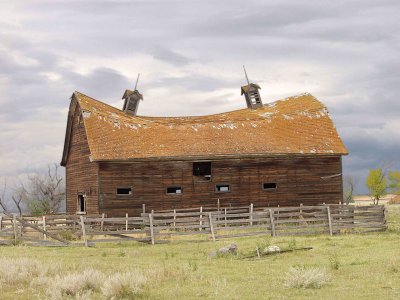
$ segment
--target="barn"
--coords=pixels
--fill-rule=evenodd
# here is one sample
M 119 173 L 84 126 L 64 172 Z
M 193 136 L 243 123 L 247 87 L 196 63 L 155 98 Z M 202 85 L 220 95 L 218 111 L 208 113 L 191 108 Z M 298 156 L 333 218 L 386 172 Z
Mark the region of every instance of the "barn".
M 266 104 L 262 103 L 258 85 L 252 83 L 240 88 L 248 108 L 204 116 L 172 117 L 150 117 L 137 115 L 138 106 L 143 97 L 137 90 L 126 90 L 123 96 L 124 101 L 122 110 L 111 106 L 78 92 L 74 92 L 71 98 L 61 165 L 66 168 L 66 190 L 67 212 L 94 214 L 105 213 L 109 216 L 140 215 L 144 203 L 147 210 L 155 210 L 207 206 L 233 206 L 253 204 L 257 206 L 272 206 L 311 205 L 325 203 L 339 203 L 342 199 L 342 155 L 346 155 L 347 151 L 338 134 L 325 106 L 310 94 L 303 94 Z

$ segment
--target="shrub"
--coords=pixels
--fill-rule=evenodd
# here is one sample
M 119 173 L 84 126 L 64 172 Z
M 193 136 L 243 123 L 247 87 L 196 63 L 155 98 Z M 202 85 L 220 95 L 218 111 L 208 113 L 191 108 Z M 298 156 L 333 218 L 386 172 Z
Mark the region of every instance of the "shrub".
M 147 279 L 142 273 L 135 271 L 136 272 L 118 273 L 114 274 L 107 278 L 104 284 L 101 289 L 104 296 L 108 299 L 131 299 L 135 297 L 140 295 L 143 291 L 143 287 L 147 281 Z
M 297 242 L 295 238 L 292 238 L 288 243 L 288 249 L 293 250 L 296 248 L 297 244 Z
M 59 236 L 65 240 L 70 241 L 75 241 L 79 239 L 78 237 L 73 230 L 64 230 L 59 233 Z
M 104 278 L 103 274 L 97 271 L 91 269 L 87 269 L 82 273 L 71 273 L 64 276 L 56 276 L 49 286 L 46 292 L 48 296 L 52 299 L 61 299 L 66 296 L 71 296 L 77 298 L 81 298 L 90 293 L 93 292 L 99 291 Z
M 284 283 L 285 288 L 320 288 L 331 281 L 331 275 L 327 273 L 324 269 L 317 267 L 313 267 L 307 268 L 303 266 L 298 267 L 293 267 L 286 273 Z
M 28 258 L 8 259 L 10 258 L 0 258 L 0 283 L 9 285 L 20 284 L 24 284 L 31 281 L 33 278 L 38 277 L 44 276 L 47 274 L 53 273 L 59 269 L 59 264 L 54 264 L 51 266 L 47 265 L 35 260 Z
M 340 266 L 340 264 L 339 257 L 337 253 L 333 253 L 335 254 L 332 254 L 329 258 L 330 265 L 332 270 L 338 270 Z

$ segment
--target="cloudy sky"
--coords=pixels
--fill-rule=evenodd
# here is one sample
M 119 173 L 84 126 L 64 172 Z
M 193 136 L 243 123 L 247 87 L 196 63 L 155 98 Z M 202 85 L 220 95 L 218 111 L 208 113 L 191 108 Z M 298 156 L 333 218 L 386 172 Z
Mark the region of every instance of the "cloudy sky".
M 0 177 L 14 178 L 29 173 L 43 170 L 49 162 L 60 163 L 70 95 L 76 90 L 115 106 L 122 107 L 121 97 L 125 88 L 133 88 L 138 72 L 142 73 L 138 87 L 145 97 L 139 108 L 139 114 L 164 116 L 209 114 L 242 108 L 246 105 L 240 94 L 240 86 L 245 83 L 242 67 L 245 63 L 251 81 L 259 83 L 264 103 L 301 93 L 309 92 L 326 104 L 350 155 L 343 160 L 345 174 L 359 177 L 359 191 L 363 190 L 363 182 L 368 169 L 378 167 L 381 163 L 392 162 L 393 168 L 399 169 L 400 127 L 400 4 L 399 0 L 271 1 L 151 1 L 90 1 L 86 0 L 72 1 L 36 1 L 0 0 Z

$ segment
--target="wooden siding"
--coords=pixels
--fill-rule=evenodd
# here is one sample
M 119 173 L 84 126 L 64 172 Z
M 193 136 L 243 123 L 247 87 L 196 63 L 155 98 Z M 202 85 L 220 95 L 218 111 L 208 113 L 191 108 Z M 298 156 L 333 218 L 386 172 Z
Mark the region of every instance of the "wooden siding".
M 204 206 L 209 205 L 216 206 L 219 198 L 220 206 L 238 206 L 252 203 L 256 206 L 295 206 L 300 204 L 311 205 L 326 203 L 339 203 L 342 199 L 342 176 L 323 179 L 321 177 L 334 175 L 341 173 L 341 156 L 292 157 L 294 156 L 278 158 L 230 159 L 212 161 L 212 181 L 204 181 L 200 178 L 192 175 L 193 162 L 187 161 L 165 161 L 126 163 L 106 162 L 99 163 L 99 169 L 100 213 L 104 212 L 109 216 L 121 216 L 127 212 L 131 215 L 139 215 L 142 210 L 142 204 L 146 204 L 146 211 L 153 210 Z M 133 195 L 116 195 L 116 187 L 133 187 Z M 166 195 L 167 186 L 180 186 L 183 190 L 183 194 Z M 228 192 L 215 192 L 215 184 L 229 184 L 232 189 Z M 261 185 L 265 182 L 277 182 L 277 190 L 263 190 Z M 91 170 L 87 169 L 87 180 L 96 178 L 96 169 Z M 90 207 L 96 207 L 98 199 L 94 197 L 89 200 L 95 202 Z
M 67 213 L 75 213 L 77 210 L 77 196 L 80 192 L 86 195 L 86 212 L 89 214 L 96 214 L 99 212 L 98 201 L 98 163 L 89 161 L 90 152 L 80 109 L 77 105 L 72 121 L 72 127 L 70 145 L 68 159 L 66 165 L 66 182 L 67 186 L 66 190 L 67 208 Z

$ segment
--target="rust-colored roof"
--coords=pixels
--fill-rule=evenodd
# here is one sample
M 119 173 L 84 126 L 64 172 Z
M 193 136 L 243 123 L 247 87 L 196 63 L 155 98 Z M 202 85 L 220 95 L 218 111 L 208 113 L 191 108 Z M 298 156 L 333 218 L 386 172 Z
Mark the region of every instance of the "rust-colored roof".
M 310 94 L 304 94 L 277 101 L 256 109 L 245 109 L 212 115 L 185 117 L 156 117 L 130 116 L 118 109 L 89 97 L 79 92 L 75 92 L 72 101 L 77 101 L 81 107 L 92 159 L 97 160 L 126 160 L 179 157 L 200 157 L 274 155 L 345 155 L 347 151 L 336 130 L 325 106 Z

